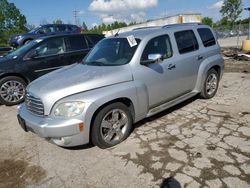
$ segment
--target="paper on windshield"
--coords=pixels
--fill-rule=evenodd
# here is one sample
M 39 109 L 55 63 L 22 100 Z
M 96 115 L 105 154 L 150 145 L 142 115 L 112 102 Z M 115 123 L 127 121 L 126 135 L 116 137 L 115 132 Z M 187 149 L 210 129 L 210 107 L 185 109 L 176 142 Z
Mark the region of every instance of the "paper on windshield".
M 130 47 L 133 47 L 137 45 L 137 43 L 134 36 L 132 35 L 131 35 L 127 37 L 127 39 L 129 43 Z

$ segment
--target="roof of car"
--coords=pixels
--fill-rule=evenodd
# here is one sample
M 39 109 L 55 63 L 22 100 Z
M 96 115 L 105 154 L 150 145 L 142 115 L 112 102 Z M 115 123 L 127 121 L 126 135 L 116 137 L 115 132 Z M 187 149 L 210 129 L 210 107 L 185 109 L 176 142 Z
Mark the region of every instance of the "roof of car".
M 97 36 L 103 36 L 104 38 L 104 35 L 100 34 L 86 33 L 74 33 L 76 34 L 72 33 L 60 33 L 62 34 L 52 35 L 41 37 L 39 38 L 41 39 L 45 40 L 43 39 L 54 38 L 59 37 L 74 36 L 81 35 L 85 35 L 92 36 L 90 35 L 94 36 L 96 35 Z
M 198 23 L 186 23 L 184 24 L 171 24 L 163 26 L 155 27 L 149 27 L 137 28 L 131 31 L 121 33 L 117 35 L 111 36 L 113 37 L 117 36 L 118 37 L 126 37 L 132 35 L 136 38 L 142 39 L 145 38 L 145 37 L 153 34 L 156 33 L 164 32 L 166 30 L 171 30 L 184 29 L 188 29 L 200 26 L 204 26 L 208 27 L 208 26 Z

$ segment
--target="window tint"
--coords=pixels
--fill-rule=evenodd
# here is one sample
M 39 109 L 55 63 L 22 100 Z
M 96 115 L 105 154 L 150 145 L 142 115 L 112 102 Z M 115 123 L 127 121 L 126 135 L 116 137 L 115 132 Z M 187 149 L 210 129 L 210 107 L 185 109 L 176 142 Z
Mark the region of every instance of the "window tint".
M 98 43 L 98 42 L 104 38 L 102 35 L 89 35 L 85 36 L 85 37 L 88 43 L 89 47 L 90 48 L 94 47 L 94 45 Z
M 198 32 L 205 47 L 207 47 L 212 46 L 216 44 L 216 41 L 213 34 L 211 30 L 207 28 L 201 28 L 197 30 L 199 31 Z
M 52 26 L 44 26 L 39 29 L 39 32 L 42 33 L 50 33 L 55 32 L 53 24 Z
M 66 30 L 66 26 L 64 25 L 57 25 L 56 27 L 56 31 L 59 32 L 65 32 Z
M 88 48 L 85 40 L 84 36 L 80 35 L 81 36 L 77 35 L 79 36 L 71 36 L 67 38 L 67 51 L 74 51 L 86 49 Z
M 68 25 L 68 30 L 71 31 L 75 31 L 79 28 L 76 26 L 72 25 Z
M 168 35 L 163 35 L 165 36 L 161 36 L 151 39 L 146 46 L 143 52 L 141 60 L 143 61 L 148 60 L 148 55 L 151 54 L 160 54 L 162 55 L 164 59 L 168 58 L 172 56 L 172 49 L 169 37 Z
M 199 46 L 197 40 L 193 31 L 191 30 L 188 30 L 184 31 L 176 32 L 175 35 L 176 40 L 180 55 L 181 54 L 182 54 L 194 51 L 199 49 Z
M 41 44 L 41 45 L 35 48 L 36 56 L 37 57 L 47 56 L 52 55 L 61 54 L 65 52 L 65 46 L 63 38 L 56 38 L 54 39 L 53 39 L 46 41 L 42 43 Z

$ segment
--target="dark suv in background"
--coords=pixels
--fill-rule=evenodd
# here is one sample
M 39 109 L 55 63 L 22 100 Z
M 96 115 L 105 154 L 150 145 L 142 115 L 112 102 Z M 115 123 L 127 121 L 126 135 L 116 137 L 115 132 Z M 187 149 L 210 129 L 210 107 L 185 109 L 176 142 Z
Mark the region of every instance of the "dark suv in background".
M 0 103 L 7 105 L 13 105 L 21 103 L 23 101 L 25 93 L 25 89 L 28 83 L 41 76 L 52 71 L 77 62 L 81 62 L 82 60 L 94 45 L 99 41 L 105 37 L 103 35 L 93 34 L 62 34 L 64 35 L 49 36 L 33 40 L 29 43 L 19 48 L 15 51 L 0 59 Z
M 64 33 L 72 34 L 75 33 L 80 33 L 82 29 L 75 25 L 63 24 L 49 24 L 47 25 L 43 25 L 36 28 L 25 34 L 17 35 L 12 36 L 9 41 L 10 45 L 14 47 L 19 47 L 23 45 L 28 43 L 33 40 L 44 36 L 54 35 Z

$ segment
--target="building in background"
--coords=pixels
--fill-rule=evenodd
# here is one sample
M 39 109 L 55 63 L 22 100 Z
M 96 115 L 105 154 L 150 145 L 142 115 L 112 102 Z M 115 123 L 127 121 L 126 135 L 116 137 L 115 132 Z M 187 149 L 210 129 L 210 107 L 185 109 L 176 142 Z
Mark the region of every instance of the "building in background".
M 107 35 L 105 36 L 110 36 L 116 34 L 119 30 L 119 33 L 130 31 L 137 28 L 150 27 L 161 26 L 170 24 L 187 23 L 201 23 L 202 19 L 202 18 L 201 14 L 197 13 L 198 14 L 192 13 L 188 14 L 179 14 L 174 16 L 170 16 L 154 20 L 146 21 L 148 22 L 141 23 L 134 25 L 126 27 L 113 30 L 109 31 L 104 31 L 103 34 Z

